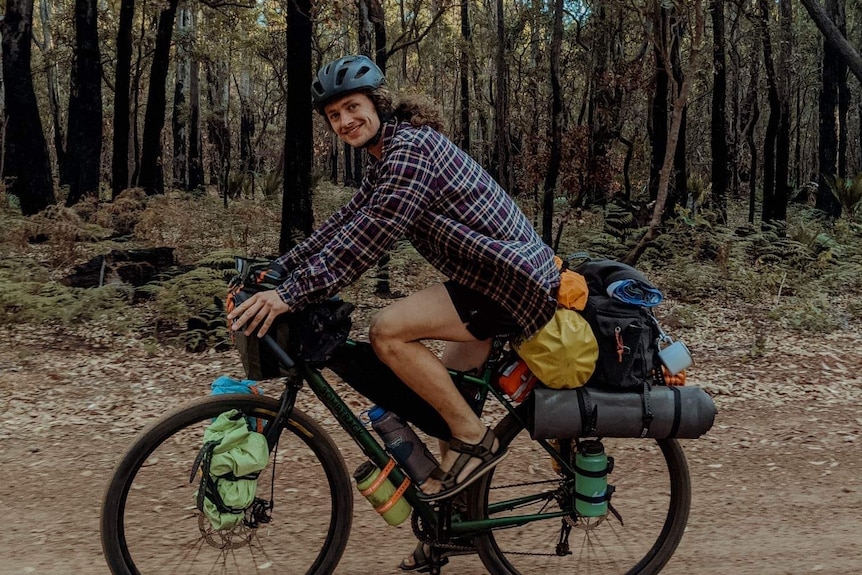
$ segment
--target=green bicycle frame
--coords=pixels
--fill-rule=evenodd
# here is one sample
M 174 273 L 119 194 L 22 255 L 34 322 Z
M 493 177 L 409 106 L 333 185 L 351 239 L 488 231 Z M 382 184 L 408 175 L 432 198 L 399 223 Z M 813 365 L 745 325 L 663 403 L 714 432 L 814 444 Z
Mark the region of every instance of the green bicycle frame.
M 339 395 L 316 368 L 304 365 L 303 370 L 304 379 L 312 391 L 334 416 L 341 426 L 353 439 L 368 458 L 381 469 L 388 464 L 390 457 L 359 418 L 346 404 Z M 545 513 L 504 517 L 495 519 L 465 520 L 455 517 L 449 528 L 455 537 L 489 530 L 521 525 L 532 522 L 566 516 L 571 512 L 559 511 Z M 514 417 L 523 424 L 523 419 L 512 404 L 491 384 L 493 370 L 486 368 L 481 377 L 450 370 L 451 375 L 458 381 L 473 384 L 479 391 L 480 404 L 482 408 L 490 392 L 507 410 Z M 418 487 L 405 490 L 404 496 L 426 523 L 436 529 L 439 522 L 439 516 L 428 503 L 418 499 Z M 553 492 L 539 492 L 534 495 L 496 503 L 488 507 L 490 512 L 510 511 L 537 501 L 553 499 Z M 554 460 L 558 462 L 568 477 L 574 478 L 574 473 L 570 465 L 546 440 L 537 440 Z M 397 465 L 389 474 L 394 485 L 401 485 L 407 478 Z

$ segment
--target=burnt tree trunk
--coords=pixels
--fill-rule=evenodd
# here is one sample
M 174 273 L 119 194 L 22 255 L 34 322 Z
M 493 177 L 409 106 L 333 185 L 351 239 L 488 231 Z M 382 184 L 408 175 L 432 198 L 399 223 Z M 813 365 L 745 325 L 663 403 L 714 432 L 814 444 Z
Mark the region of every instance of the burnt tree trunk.
M 551 46 L 550 53 L 551 112 L 549 132 L 550 132 L 550 154 L 547 172 L 544 184 L 544 189 L 542 213 L 542 239 L 549 246 L 553 245 L 552 226 L 553 222 L 554 200 L 561 161 L 562 131 L 562 121 L 563 109 L 560 78 L 560 65 L 563 28 L 563 18 L 564 0 L 554 0 L 554 7 Z
M 67 145 L 68 154 L 69 192 L 66 204 L 73 205 L 86 195 L 98 196 L 101 170 L 102 126 L 101 60 L 97 24 L 97 0 L 75 0 L 75 15 L 76 45 L 71 80 L 67 137 L 75 145 Z
M 815 207 L 834 217 L 841 216 L 841 205 L 832 193 L 826 177 L 837 175 L 838 136 L 838 127 L 836 121 L 836 114 L 838 103 L 838 91 L 839 79 L 842 68 L 840 52 L 828 42 L 824 40 L 821 65 L 821 82 L 819 100 L 818 192 Z M 826 12 L 833 22 L 839 17 L 842 0 L 825 0 Z
M 687 120 L 688 104 L 684 103 L 679 131 L 676 146 L 674 150 L 674 184 L 673 189 L 669 190 L 666 209 L 663 215 L 663 219 L 676 215 L 677 206 L 689 203 L 688 191 L 687 131 Z M 679 93 L 685 80 L 680 51 L 682 42 L 683 26 L 678 23 L 675 16 L 672 20 L 672 39 L 671 58 L 675 87 L 674 92 Z
M 776 219 L 776 184 L 775 180 L 776 168 L 776 145 L 781 113 L 776 74 L 769 28 L 769 18 L 770 4 L 769 0 L 759 0 L 759 6 L 760 12 L 758 21 L 763 47 L 764 66 L 768 91 L 769 113 L 764 137 L 763 172 L 763 198 L 761 214 L 761 220 L 765 222 Z
M 311 0 L 296 0 L 288 3 L 287 18 L 287 74 L 288 78 L 287 111 L 285 134 L 285 165 L 281 230 L 279 246 L 280 252 L 284 253 L 312 233 L 313 224 L 311 179 L 312 157 L 312 103 L 308 93 L 312 80 L 312 25 L 309 15 L 311 11 Z
M 670 75 L 662 52 L 668 43 L 668 32 L 670 13 L 671 9 L 662 6 L 657 14 L 658 26 L 658 41 L 654 43 L 654 56 L 656 68 L 655 77 L 655 88 L 651 105 L 650 130 L 651 157 L 649 181 L 648 187 L 650 200 L 654 201 L 657 197 L 660 173 L 667 147 L 668 131 L 668 111 Z
M 461 46 L 459 56 L 459 136 L 457 140 L 461 148 L 469 154 L 471 141 L 470 134 L 470 102 L 469 79 L 469 48 L 472 42 L 472 34 L 469 16 L 469 2 L 462 2 L 460 11 L 461 37 Z
M 201 127 L 200 66 L 200 61 L 195 54 L 191 59 L 189 69 L 189 109 L 188 126 L 188 186 L 190 190 L 203 188 L 205 184 L 203 160 L 202 131 Z M 191 14 L 194 23 L 194 13 Z
M 787 217 L 787 207 L 790 194 L 790 174 L 791 122 L 790 105 L 791 89 L 790 80 L 792 72 L 791 49 L 793 39 L 792 34 L 792 16 L 790 0 L 779 0 L 779 25 L 778 76 L 776 80 L 776 87 L 779 100 L 779 122 L 776 138 L 775 161 L 775 189 L 772 213 L 774 219 L 784 221 Z
M 711 207 L 718 212 L 721 221 L 726 221 L 727 198 L 730 176 L 730 157 L 727 140 L 726 100 L 727 82 L 727 76 L 725 52 L 725 41 L 724 0 L 710 0 L 710 11 L 712 20 L 713 40 L 713 80 L 712 103 L 711 132 L 711 176 L 712 188 Z
M 165 121 L 166 107 L 166 85 L 175 16 L 179 0 L 168 0 L 168 6 L 160 12 L 151 69 L 149 90 L 144 124 L 138 185 L 144 189 L 148 195 L 164 193 L 163 154 L 161 139 Z
M 120 7 L 116 53 L 115 82 L 113 123 L 114 129 L 112 159 L 112 175 L 111 182 L 112 194 L 114 198 L 129 186 L 130 105 L 132 38 L 132 29 L 134 13 L 134 0 L 122 0 Z
M 190 62 L 191 58 L 189 40 L 191 10 L 187 8 L 179 9 L 176 21 L 177 31 L 175 77 L 174 84 L 174 96 L 172 120 L 173 153 L 172 172 L 174 185 L 185 190 L 190 189 L 188 179 L 188 97 L 190 73 Z
M 4 88 L 4 152 L 2 177 L 10 180 L 8 191 L 18 197 L 24 215 L 32 215 L 55 203 L 55 198 L 49 157 L 32 80 L 31 63 L 33 0 L 7 0 L 5 15 L 0 24 L 0 34 L 2 38 L 2 57 L 3 77 L 6 81 Z

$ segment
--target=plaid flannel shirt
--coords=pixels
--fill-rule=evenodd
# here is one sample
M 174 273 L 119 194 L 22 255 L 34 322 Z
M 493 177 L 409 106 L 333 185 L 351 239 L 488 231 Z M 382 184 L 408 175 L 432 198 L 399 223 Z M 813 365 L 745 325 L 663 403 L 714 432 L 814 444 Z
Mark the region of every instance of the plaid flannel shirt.
M 528 337 L 548 321 L 556 309 L 555 290 L 559 283 L 559 274 L 550 248 L 542 242 L 529 222 L 511 198 L 478 163 L 444 136 L 429 127 L 415 128 L 408 123 L 384 124 L 381 160 L 372 158 L 362 184 L 350 201 L 330 217 L 311 236 L 276 261 L 291 272 L 287 281 L 276 289 L 282 299 L 294 309 L 333 295 L 379 261 L 396 240 L 407 238 L 422 256 L 443 274 L 486 295 L 509 311 Z

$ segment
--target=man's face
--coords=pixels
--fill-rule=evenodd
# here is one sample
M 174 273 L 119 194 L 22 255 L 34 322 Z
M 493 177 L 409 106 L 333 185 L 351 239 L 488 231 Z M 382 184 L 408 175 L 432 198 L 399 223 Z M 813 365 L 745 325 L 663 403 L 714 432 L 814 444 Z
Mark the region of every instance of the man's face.
M 377 134 L 380 127 L 380 120 L 371 99 L 364 93 L 356 92 L 335 100 L 324 107 L 324 111 L 334 132 L 342 141 L 356 148 L 361 147 Z

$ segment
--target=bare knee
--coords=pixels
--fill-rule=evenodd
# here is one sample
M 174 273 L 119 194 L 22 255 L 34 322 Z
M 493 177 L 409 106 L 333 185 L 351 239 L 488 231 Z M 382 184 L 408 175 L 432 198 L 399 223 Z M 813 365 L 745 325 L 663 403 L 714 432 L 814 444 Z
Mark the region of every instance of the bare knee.
M 396 324 L 392 320 L 387 308 L 377 313 L 371 320 L 369 331 L 369 340 L 372 348 L 379 358 L 384 361 L 393 354 L 393 349 L 400 341 L 396 328 Z

